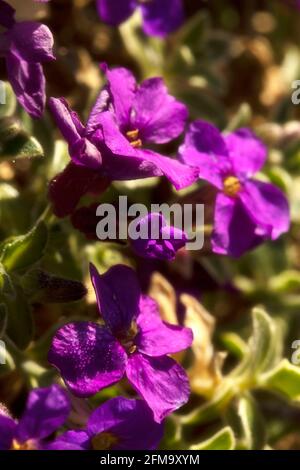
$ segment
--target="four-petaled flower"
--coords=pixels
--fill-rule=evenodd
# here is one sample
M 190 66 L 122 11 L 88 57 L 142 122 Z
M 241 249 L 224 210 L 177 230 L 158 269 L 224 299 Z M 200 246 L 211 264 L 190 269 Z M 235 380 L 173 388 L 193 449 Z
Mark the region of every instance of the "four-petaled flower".
M 92 412 L 84 429 L 68 431 L 59 436 L 55 441 L 47 447 L 51 450 L 153 450 L 157 448 L 163 435 L 163 425 L 154 421 L 151 411 L 144 401 L 140 400 L 127 399 L 122 397 L 116 397 L 106 402 Z
M 7 414 L 0 411 L 0 450 L 37 450 L 44 449 L 47 445 L 45 439 L 47 438 L 60 427 L 64 424 L 70 412 L 70 403 L 66 393 L 62 388 L 57 385 L 53 385 L 47 388 L 39 388 L 35 389 L 30 392 L 26 408 L 22 416 L 18 422 L 13 419 Z
M 16 22 L 14 18 L 15 10 L 8 4 L 4 0 L 0 0 L 0 26 L 4 27 L 6 31 L 0 34 L 0 55 L 5 57 L 7 70 L 8 78 L 20 103 L 31 116 L 36 118 L 41 117 L 44 110 L 46 98 L 45 89 L 45 79 L 41 63 L 56 59 L 53 55 L 53 37 L 48 27 L 40 23 L 28 21 Z
M 180 27 L 184 19 L 184 13 L 182 0 L 97 0 L 97 5 L 100 17 L 107 23 L 113 25 L 118 25 L 125 21 L 132 15 L 136 8 L 140 8 L 143 18 L 143 28 L 146 34 L 153 36 L 158 36 L 163 37 Z
M 239 257 L 245 252 L 267 239 L 275 240 L 283 233 L 287 231 L 290 223 L 288 202 L 283 193 L 275 185 L 252 179 L 256 172 L 260 170 L 266 159 L 267 151 L 263 143 L 248 129 L 240 129 L 227 135 L 222 136 L 218 129 L 210 124 L 199 120 L 191 124 L 183 145 L 180 150 L 180 154 L 183 161 L 199 169 L 199 177 L 211 183 L 219 190 L 216 200 L 214 220 L 214 229 L 212 237 L 212 247 L 214 252 Z
M 152 410 L 156 421 L 161 422 L 164 417 L 186 403 L 190 392 L 188 379 L 183 368 L 167 355 L 182 351 L 192 344 L 192 331 L 184 327 L 166 324 L 160 318 L 156 304 L 150 297 L 142 296 L 135 272 L 130 268 L 123 265 L 116 265 L 108 270 L 104 275 L 99 275 L 95 268 L 91 265 L 91 276 L 97 299 L 99 310 L 105 323 L 102 325 L 91 322 L 74 322 L 61 327 L 54 336 L 48 357 L 49 362 L 59 370 L 66 384 L 76 396 L 87 397 L 120 380 L 125 374 L 133 387 L 144 399 Z
M 128 180 L 165 175 L 177 190 L 189 186 L 197 177 L 195 170 L 175 159 L 163 156 L 156 152 L 146 149 L 144 145 L 166 143 L 177 137 L 183 132 L 187 116 L 187 108 L 170 95 L 161 78 L 154 78 L 144 81 L 139 87 L 129 70 L 122 68 L 110 70 L 103 66 L 108 80 L 107 86 L 102 90 L 90 115 L 85 128 L 74 111 L 70 110 L 64 99 L 51 98 L 49 104 L 56 122 L 68 144 L 71 161 L 64 172 L 57 176 L 51 184 L 49 194 L 54 206 L 55 214 L 61 217 L 72 213 L 82 196 L 88 192 L 102 192 L 110 180 Z

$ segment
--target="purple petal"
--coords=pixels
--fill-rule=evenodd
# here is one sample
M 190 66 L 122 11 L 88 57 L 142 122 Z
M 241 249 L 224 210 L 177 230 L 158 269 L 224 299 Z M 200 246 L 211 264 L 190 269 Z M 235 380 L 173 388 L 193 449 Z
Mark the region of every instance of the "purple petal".
M 179 150 L 182 161 L 187 164 L 198 168 L 198 176 L 208 181 L 221 190 L 223 187 L 223 178 L 226 173 L 233 173 L 231 162 L 228 157 L 228 153 L 225 142 L 222 135 L 216 127 L 204 121 L 198 120 L 191 124 L 187 133 L 184 143 Z
M 70 214 L 74 211 L 82 196 L 90 192 L 100 194 L 104 192 L 108 188 L 110 181 L 103 177 L 101 173 L 89 168 L 77 165 L 72 162 L 67 165 L 64 171 L 59 174 L 50 182 L 49 191 L 49 197 L 53 205 L 53 210 L 56 216 L 60 217 L 64 217 Z
M 169 414 L 181 407 L 188 401 L 190 390 L 188 378 L 183 368 L 172 359 L 167 356 L 153 358 L 136 353 L 128 357 L 128 362 L 126 368 L 126 374 L 129 381 L 139 394 L 141 395 L 153 412 L 155 421 L 160 422 Z
M 101 113 L 108 110 L 110 95 L 109 97 L 108 87 L 104 87 L 97 98 L 95 103 L 90 113 L 86 127 L 86 133 L 88 137 L 93 135 L 100 125 L 100 121 Z M 100 139 L 98 137 L 95 143 L 91 136 L 91 140 L 96 144 L 103 144 L 103 136 L 100 132 Z M 98 136 L 99 134 L 97 134 L 97 138 Z
M 8 78 L 16 95 L 19 102 L 30 115 L 35 118 L 40 118 L 44 110 L 46 98 L 45 89 L 45 78 L 41 64 L 37 63 L 28 62 L 19 57 L 16 51 L 12 47 L 6 57 L 6 61 Z
M 17 425 L 13 419 L 8 416 L 5 415 L 0 412 L 0 450 L 9 450 L 11 447 L 12 441 L 15 436 Z M 1 8 L 1 3 L 0 6 Z
M 190 185 L 197 179 L 197 170 L 187 166 L 174 159 L 162 156 L 149 150 L 144 150 L 134 149 L 120 131 L 114 119 L 113 115 L 109 112 L 104 112 L 99 115 L 104 138 L 106 144 L 113 153 L 113 154 L 108 162 L 103 155 L 103 164 L 112 179 L 132 179 L 164 175 L 169 179 L 176 189 L 181 189 Z
M 132 73 L 127 68 L 119 68 L 109 69 L 106 65 L 102 65 L 108 82 L 107 84 L 107 88 L 111 97 L 112 104 L 114 109 L 118 125 L 122 128 L 126 128 L 130 121 L 130 114 L 137 86 L 136 81 Z
M 264 144 L 248 129 L 240 129 L 224 137 L 233 166 L 235 170 L 235 174 L 247 177 L 253 176 L 256 172 L 260 170 L 264 164 L 267 156 L 267 150 Z
M 250 217 L 238 198 L 231 198 L 221 193 L 217 195 L 214 219 L 214 230 L 212 236 L 212 248 L 215 253 L 238 257 L 242 255 L 247 251 L 255 247 L 264 241 L 264 238 L 257 233 L 257 226 Z
M 38 388 L 31 391 L 29 396 L 25 411 L 19 422 L 18 429 L 18 439 L 20 442 L 24 442 L 30 439 L 42 439 L 47 437 L 64 424 L 70 412 L 70 403 L 67 394 L 62 388 L 57 385 L 53 385 L 47 388 Z
M 183 164 L 177 160 L 172 158 L 166 157 L 152 151 L 148 150 L 138 150 L 136 153 L 142 157 L 145 162 L 152 163 L 158 168 L 161 172 L 173 185 L 175 189 L 179 190 L 189 186 L 197 180 L 198 176 L 198 170 Z
M 98 118 L 99 122 L 99 126 L 103 133 L 103 137 L 104 141 L 107 146 L 114 154 L 124 156 L 134 157 L 138 158 L 136 151 L 130 144 L 126 137 L 122 133 L 117 123 L 114 115 L 108 111 L 100 113 Z
M 139 131 L 139 136 L 143 142 L 157 143 L 158 144 L 166 143 L 173 139 L 178 137 L 183 131 L 188 115 L 186 106 L 181 103 L 169 94 L 166 86 L 161 78 L 151 78 L 144 81 L 138 89 L 133 103 L 133 107 L 135 116 L 132 122 L 133 129 L 137 128 Z
M 53 339 L 51 348 L 48 357 L 49 362 L 57 368 L 68 386 L 74 395 L 82 397 L 87 397 L 96 393 L 100 390 L 120 380 L 124 374 L 126 359 L 126 355 L 123 349 L 107 329 L 91 322 L 78 322 L 65 325 L 57 331 Z
M 90 450 L 90 438 L 86 431 L 77 431 L 68 431 L 62 434 L 55 440 L 53 442 L 46 446 L 46 450 Z
M 193 334 L 191 329 L 169 324 L 162 321 L 159 314 L 158 307 L 155 301 L 149 297 L 142 297 L 140 304 L 140 314 L 138 317 L 137 322 L 139 330 L 135 343 L 138 347 L 138 351 L 149 356 L 156 357 L 162 356 L 168 354 L 173 354 L 186 349 L 191 346 L 193 339 Z
M 127 266 L 123 265 L 116 265 L 109 269 L 105 274 L 100 275 L 92 264 L 90 267 L 90 273 L 96 296 L 99 310 L 106 324 L 111 330 L 115 334 L 122 332 L 126 332 L 130 327 L 132 320 L 137 316 L 139 311 L 140 289 L 135 271 Z
M 153 1 L 140 3 L 144 20 L 144 30 L 147 34 L 155 36 L 160 36 L 162 37 L 172 32 L 182 25 L 184 18 L 184 14 L 182 0 L 151 0 Z
M 119 441 L 111 448 L 114 450 L 149 450 L 156 449 L 163 435 L 163 425 L 156 423 L 153 419 L 152 413 L 148 406 L 141 400 L 132 400 L 121 397 L 117 397 L 108 401 L 95 410 L 90 417 L 88 425 L 88 433 L 92 436 L 105 432 L 111 432 Z
M 166 226 L 162 228 L 162 235 L 165 239 L 171 243 L 175 251 L 175 252 L 184 247 L 188 239 L 188 238 L 186 233 L 180 229 L 172 226 Z
M 100 16 L 103 21 L 109 24 L 114 26 L 118 25 L 123 22 L 130 17 L 134 10 L 136 6 L 136 0 L 97 0 L 96 2 L 98 11 Z
M 141 234 L 140 238 L 130 240 L 131 245 L 136 254 L 146 258 L 170 260 L 174 260 L 177 251 L 185 245 L 187 238 L 186 234 L 180 230 L 173 227 L 168 226 L 165 219 L 161 213 L 151 213 L 142 218 L 137 226 L 137 231 Z M 147 235 L 147 237 L 143 237 L 142 235 Z
M 83 137 L 85 129 L 78 116 L 69 106 L 67 102 L 64 98 L 49 98 L 49 107 L 55 120 L 55 121 L 63 136 L 70 146 L 76 141 Z
M 22 59 L 29 62 L 41 62 L 54 60 L 53 49 L 54 42 L 52 34 L 48 27 L 42 24 L 35 22 L 25 21 L 16 23 L 9 33 L 12 42 L 15 50 Z
M 286 198 L 282 191 L 272 184 L 256 181 L 249 181 L 244 186 L 244 190 L 241 192 L 240 197 L 246 209 L 253 221 L 258 227 L 262 235 L 275 240 L 283 233 L 288 231 L 290 224 L 289 206 Z
M 58 127 L 69 146 L 70 155 L 74 163 L 94 169 L 98 170 L 101 169 L 102 163 L 102 157 L 101 153 L 92 142 L 85 138 L 85 129 L 76 113 L 72 111 L 68 104 L 64 98 L 49 98 L 49 106 Z
M 15 23 L 14 14 L 15 16 L 15 9 L 10 5 L 4 1 L 0 0 L 0 25 L 6 28 L 12 28 Z

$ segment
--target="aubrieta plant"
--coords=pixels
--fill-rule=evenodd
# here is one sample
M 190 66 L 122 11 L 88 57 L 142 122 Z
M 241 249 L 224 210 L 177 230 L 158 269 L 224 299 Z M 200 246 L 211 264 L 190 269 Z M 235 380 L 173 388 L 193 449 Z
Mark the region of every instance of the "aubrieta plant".
M 53 2 L 49 0 L 0 1 L 0 450 L 94 451 L 161 450 L 255 450 L 299 448 L 300 358 L 300 254 L 299 249 L 300 227 L 300 123 L 290 96 L 299 68 L 299 17 L 292 8 L 297 2 L 275 1 L 261 7 L 252 2 L 168 0 L 102 0 Z M 106 221 L 103 208 L 113 209 L 115 230 L 121 225 L 126 237 L 99 237 L 97 229 L 100 216 Z M 192 216 L 191 227 L 177 224 L 175 207 L 185 217 L 187 208 Z M 189 233 L 203 234 L 203 248 L 192 248 Z M 124 226 L 120 206 L 121 195 L 130 207 Z M 200 226 L 196 216 L 199 205 L 205 208 Z

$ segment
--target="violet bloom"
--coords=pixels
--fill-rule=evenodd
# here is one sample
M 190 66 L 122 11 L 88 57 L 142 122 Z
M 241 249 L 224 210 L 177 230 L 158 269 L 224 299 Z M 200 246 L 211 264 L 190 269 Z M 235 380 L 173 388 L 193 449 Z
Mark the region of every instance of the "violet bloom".
M 290 221 L 288 203 L 283 193 L 275 185 L 252 179 L 255 173 L 261 169 L 266 159 L 267 151 L 263 143 L 248 129 L 240 129 L 227 135 L 222 136 L 218 129 L 212 125 L 199 120 L 192 124 L 186 136 L 185 142 L 180 151 L 182 159 L 185 163 L 199 167 L 199 177 L 208 181 L 216 187 L 219 191 L 216 198 L 214 221 L 214 229 L 212 237 L 212 247 L 214 252 L 238 257 L 250 249 L 267 239 L 275 240 L 283 233 L 288 230 Z
M 146 34 L 153 36 L 158 36 L 163 37 L 179 28 L 183 22 L 184 18 L 184 13 L 182 0 L 97 0 L 97 6 L 99 14 L 103 21 L 114 26 L 118 25 L 127 20 L 138 7 L 141 11 L 143 19 L 143 28 Z
M 159 213 L 151 213 L 140 220 L 136 227 L 135 231 L 139 238 L 129 238 L 132 247 L 136 254 L 142 257 L 155 259 L 168 260 L 170 261 L 175 259 L 176 253 L 178 250 L 184 247 L 188 238 L 186 234 L 180 229 L 168 225 L 163 215 Z
M 4 1 L 0 0 L 0 26 L 4 27 L 6 31 L 0 34 L 0 56 L 5 57 L 8 77 L 19 102 L 32 117 L 37 118 L 41 116 L 44 110 L 46 97 L 45 90 L 45 78 L 43 72 L 42 63 L 56 59 L 53 55 L 53 37 L 48 27 L 39 23 L 30 21 L 16 22 L 14 17 L 15 11 L 11 6 Z
M 85 428 L 80 430 L 66 432 L 57 438 L 48 448 L 51 450 L 155 450 L 163 436 L 163 425 L 155 422 L 151 411 L 144 401 L 128 399 L 121 397 L 116 397 L 106 402 L 96 409 L 91 415 Z
M 91 113 L 86 126 L 81 123 L 77 115 L 68 106 L 64 99 L 51 98 L 49 104 L 56 122 L 69 146 L 69 151 L 72 162 L 63 173 L 56 177 L 50 187 L 50 195 L 56 215 L 63 216 L 72 213 L 82 196 L 89 191 L 97 192 L 97 186 L 101 187 L 101 181 L 118 180 L 128 180 L 165 175 L 177 190 L 190 185 L 197 177 L 196 171 L 174 159 L 166 157 L 146 148 L 147 144 L 161 144 L 166 143 L 177 137 L 183 132 L 187 116 L 187 108 L 169 94 L 161 78 L 148 79 L 138 86 L 131 72 L 123 68 L 111 70 L 105 69 L 108 81 L 107 85 L 100 95 Z
M 88 397 L 117 382 L 126 374 L 131 385 L 144 399 L 153 412 L 155 421 L 161 422 L 165 416 L 177 409 L 187 402 L 190 392 L 188 379 L 183 368 L 167 355 L 182 351 L 192 344 L 192 330 L 183 327 L 166 324 L 160 319 L 156 303 L 150 298 L 141 295 L 136 273 L 129 267 L 122 265 L 115 265 L 103 275 L 99 275 L 95 268 L 91 265 L 91 276 L 97 299 L 98 307 L 104 321 L 105 325 L 89 322 L 69 323 L 58 330 L 54 336 L 48 359 L 60 372 L 66 384 L 75 396 Z
M 0 412 L 0 450 L 39 450 L 44 448 L 46 444 L 45 439 L 47 438 L 61 426 L 65 423 L 70 411 L 70 404 L 66 392 L 60 387 L 55 384 L 47 388 L 36 388 L 30 392 L 26 408 L 24 413 L 18 422 L 13 419 L 8 415 Z

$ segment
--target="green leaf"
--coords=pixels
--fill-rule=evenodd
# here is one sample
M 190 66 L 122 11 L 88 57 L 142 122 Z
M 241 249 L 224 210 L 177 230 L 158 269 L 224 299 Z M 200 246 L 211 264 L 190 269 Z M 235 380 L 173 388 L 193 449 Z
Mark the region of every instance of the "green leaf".
M 292 292 L 300 288 L 300 275 L 299 271 L 293 270 L 287 270 L 271 278 L 269 282 L 269 287 L 272 292 L 279 293 Z
M 48 235 L 46 225 L 42 222 L 40 222 L 29 232 L 25 235 L 16 237 L 8 240 L 1 247 L 1 255 L 0 260 L 7 271 L 10 272 L 20 270 L 24 270 L 30 267 L 40 260 L 43 255 L 47 243 Z
M 222 334 L 221 338 L 220 338 L 223 345 L 228 351 L 236 357 L 240 359 L 241 359 L 246 356 L 249 351 L 248 345 L 243 340 L 241 337 L 234 333 L 226 333 Z
M 275 366 L 281 358 L 282 350 L 282 337 L 280 331 L 275 321 L 266 313 L 264 309 L 256 307 L 252 310 L 253 332 L 248 342 L 249 350 L 243 360 L 230 375 L 233 377 L 241 377 L 248 378 L 254 385 L 260 373 L 264 372 Z
M 0 147 L 2 152 L 3 145 L 3 141 L 5 144 L 5 142 L 18 136 L 22 130 L 21 125 L 19 120 L 18 120 L 14 117 L 5 117 L 7 118 L 0 119 L 0 139 L 1 145 Z
M 268 373 L 263 375 L 260 382 L 260 386 L 279 393 L 285 397 L 291 400 L 299 402 L 300 400 L 300 368 L 290 363 L 287 359 L 283 359 L 278 366 Z
M 10 116 L 15 113 L 17 103 L 15 95 L 9 83 L 7 82 L 1 82 L 0 85 L 0 96 L 1 100 L 0 107 L 0 119 L 4 117 Z M 3 99 L 4 97 L 5 99 L 5 103 L 2 103 Z
M 9 297 L 13 298 L 15 297 L 15 293 L 14 289 L 13 284 L 9 276 L 5 271 L 4 267 L 0 264 L 0 294 L 2 299 L 5 295 L 5 297 Z
M 255 450 L 259 450 L 264 448 L 266 444 L 266 431 L 264 421 L 254 398 L 248 393 L 234 400 L 230 408 L 227 412 L 227 416 L 228 422 L 234 431 L 237 441 L 237 448 L 242 449 Z
M 274 352 L 275 346 L 274 341 L 276 341 L 276 327 L 275 323 L 267 313 L 262 308 L 255 308 L 252 313 L 253 317 L 253 334 L 249 342 L 250 349 L 252 374 L 264 371 L 270 367 L 274 361 Z
M 84 285 L 80 282 L 55 276 L 40 269 L 34 269 L 29 271 L 26 275 L 22 277 L 21 283 L 25 293 L 33 302 L 48 303 L 62 303 L 78 301 L 86 295 L 87 291 Z
M 29 137 L 25 132 L 21 132 L 14 137 L 4 141 L 3 140 L 0 149 L 0 160 L 13 160 L 21 158 L 26 158 L 43 157 L 43 150 L 41 146 L 37 140 L 33 137 Z
M 26 349 L 33 338 L 34 328 L 32 315 L 30 306 L 22 290 L 19 286 L 15 286 L 15 293 L 14 298 L 5 296 L 4 301 L 7 311 L 7 325 L 6 334 L 15 344 L 20 349 Z
M 200 443 L 201 444 L 191 446 L 188 450 L 233 450 L 235 447 L 235 437 L 233 432 L 230 427 L 225 427 L 209 439 Z

